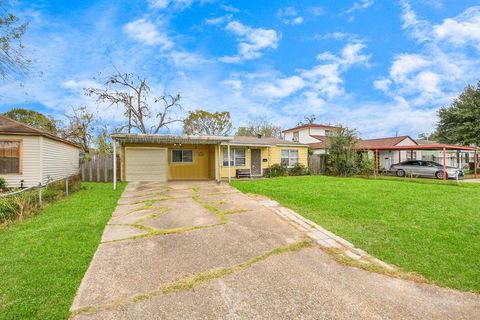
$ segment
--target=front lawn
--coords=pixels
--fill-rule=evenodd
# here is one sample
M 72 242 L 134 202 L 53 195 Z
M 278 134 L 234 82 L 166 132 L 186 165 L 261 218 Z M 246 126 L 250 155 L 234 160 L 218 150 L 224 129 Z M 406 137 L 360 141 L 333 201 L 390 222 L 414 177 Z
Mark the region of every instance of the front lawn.
M 305 176 L 231 182 L 233 186 L 244 192 L 265 195 L 346 239 L 375 256 L 387 262 L 401 267 L 405 270 L 416 272 L 438 285 L 469 291 L 480 292 L 480 185 L 464 184 L 459 186 L 432 181 L 420 183 L 398 180 L 381 180 L 354 178 L 340 178 L 320 176 Z
M 52 204 L 45 208 L 32 218 L 0 228 L 0 319 L 66 319 L 69 315 L 69 309 L 82 278 L 100 241 L 103 229 L 109 219 L 124 188 L 122 183 L 116 191 L 112 191 L 112 184 L 104 183 L 82 183 L 83 189 L 66 198 Z

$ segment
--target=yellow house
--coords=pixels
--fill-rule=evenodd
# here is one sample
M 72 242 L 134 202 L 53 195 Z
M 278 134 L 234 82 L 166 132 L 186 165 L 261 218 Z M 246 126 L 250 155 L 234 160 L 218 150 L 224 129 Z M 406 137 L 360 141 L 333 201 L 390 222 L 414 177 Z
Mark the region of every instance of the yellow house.
M 264 170 L 274 164 L 283 164 L 290 167 L 298 163 L 307 166 L 308 152 L 308 145 L 275 138 L 231 136 L 190 136 L 168 135 L 128 134 L 113 134 L 114 145 L 119 147 L 118 151 L 121 159 L 120 179 L 126 181 L 158 181 L 181 180 L 224 180 L 235 178 L 238 170 L 250 173 L 251 177 L 262 176 Z

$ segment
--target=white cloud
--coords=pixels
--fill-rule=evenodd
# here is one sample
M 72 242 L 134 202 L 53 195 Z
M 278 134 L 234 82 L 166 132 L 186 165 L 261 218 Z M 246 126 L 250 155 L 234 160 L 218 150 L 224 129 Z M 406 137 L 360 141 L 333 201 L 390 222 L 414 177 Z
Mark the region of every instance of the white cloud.
M 255 89 L 257 95 L 261 95 L 268 98 L 283 98 L 287 97 L 301 89 L 305 86 L 305 81 L 301 77 L 297 76 L 294 76 L 277 80 L 273 83 L 262 83 L 258 85 Z
M 354 2 L 354 4 L 350 8 L 345 11 L 345 13 L 351 13 L 357 11 L 361 11 L 365 10 L 374 4 L 374 0 L 359 0 L 361 1 Z
M 173 42 L 164 34 L 158 30 L 156 25 L 150 22 L 145 19 L 139 19 L 128 23 L 123 27 L 123 31 L 131 38 L 144 43 L 151 46 L 158 45 L 165 49 L 173 46 Z
M 230 5 L 228 5 L 222 4 L 221 7 L 224 11 L 229 12 L 237 13 L 240 12 L 240 9 L 237 8 Z
M 473 56 L 468 47 L 473 46 L 480 50 L 480 7 L 469 8 L 456 17 L 444 19 L 440 24 L 434 25 L 427 21 L 418 18 L 410 3 L 406 0 L 401 1 L 402 10 L 403 28 L 411 36 L 420 43 L 419 51 L 415 53 L 402 53 L 395 56 L 392 61 L 388 76 L 376 80 L 373 84 L 374 88 L 382 91 L 391 97 L 402 98 L 413 107 L 430 108 L 436 108 L 449 104 L 454 97 L 462 90 L 466 83 L 473 83 L 477 81 L 476 77 L 480 72 L 480 64 L 477 63 L 478 57 Z
M 182 10 L 189 7 L 193 4 L 194 0 L 149 0 L 149 4 L 150 8 L 162 10 L 167 8 L 170 6 L 177 10 Z
M 254 28 L 245 25 L 237 21 L 231 21 L 226 25 L 226 30 L 238 36 L 238 54 L 234 56 L 226 56 L 221 58 L 220 61 L 227 63 L 238 63 L 246 60 L 250 60 L 258 58 L 263 54 L 263 50 L 270 49 L 275 49 L 278 47 L 278 43 L 280 39 L 280 35 L 273 29 Z
M 219 25 L 231 20 L 232 19 L 232 15 L 230 14 L 228 14 L 226 15 L 214 18 L 205 19 L 205 24 L 210 25 Z
M 298 15 L 297 10 L 293 7 L 288 7 L 284 8 L 280 8 L 277 12 L 277 18 L 283 23 L 289 25 L 298 25 L 303 23 L 303 17 Z
M 437 41 L 445 41 L 454 45 L 459 46 L 470 45 L 474 46 L 480 51 L 480 7 L 473 7 L 468 9 L 458 16 L 454 18 L 445 19 L 442 23 L 433 27 L 433 33 Z

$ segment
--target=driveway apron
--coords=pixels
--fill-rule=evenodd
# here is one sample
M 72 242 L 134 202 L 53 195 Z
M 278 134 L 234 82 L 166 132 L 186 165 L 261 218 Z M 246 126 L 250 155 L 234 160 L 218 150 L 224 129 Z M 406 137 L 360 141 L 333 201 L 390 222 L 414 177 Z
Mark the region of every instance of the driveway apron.
M 426 319 L 476 319 L 480 313 L 480 295 L 457 291 L 390 277 L 339 264 L 307 238 L 305 234 L 256 200 L 227 185 L 210 182 L 179 182 L 161 183 L 129 183 L 104 232 L 101 243 L 84 277 L 71 308 L 72 319 L 253 319 Z

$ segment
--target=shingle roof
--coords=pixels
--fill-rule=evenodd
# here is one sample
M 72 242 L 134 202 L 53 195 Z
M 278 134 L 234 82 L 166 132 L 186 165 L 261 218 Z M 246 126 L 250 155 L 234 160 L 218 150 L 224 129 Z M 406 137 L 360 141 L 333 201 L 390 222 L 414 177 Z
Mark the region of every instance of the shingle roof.
M 309 144 L 312 149 L 323 149 L 327 148 L 330 138 L 329 136 L 312 135 L 310 136 L 316 139 L 320 141 L 318 142 Z
M 314 128 L 331 129 L 336 129 L 339 127 L 335 126 L 320 124 L 304 124 L 306 125 L 302 125 L 282 131 L 283 133 L 301 129 L 306 128 Z
M 255 137 L 249 136 L 235 136 L 231 142 L 231 144 L 246 145 L 270 145 L 274 146 L 276 145 L 307 146 L 306 144 L 290 141 L 278 138 Z
M 76 147 L 80 147 L 79 146 L 69 141 L 52 134 L 35 128 L 4 116 L 0 115 L 0 135 L 4 134 L 5 135 L 25 135 L 42 136 L 68 144 Z
M 378 147 L 378 148 L 395 146 L 404 140 L 409 138 L 417 144 L 419 144 L 409 136 L 400 136 L 398 137 L 391 137 L 374 139 L 358 140 L 356 147 L 358 149 L 372 149 Z M 310 144 L 311 149 L 324 149 L 328 147 L 330 137 L 324 136 L 312 135 L 312 137 L 320 141 L 319 142 Z
M 412 140 L 414 143 L 418 145 L 418 143 L 413 139 L 409 136 L 397 136 L 399 137 L 395 137 L 381 138 L 375 139 L 359 140 L 357 144 L 357 148 L 359 149 L 380 147 L 384 147 L 395 146 L 404 140 L 408 138 Z

